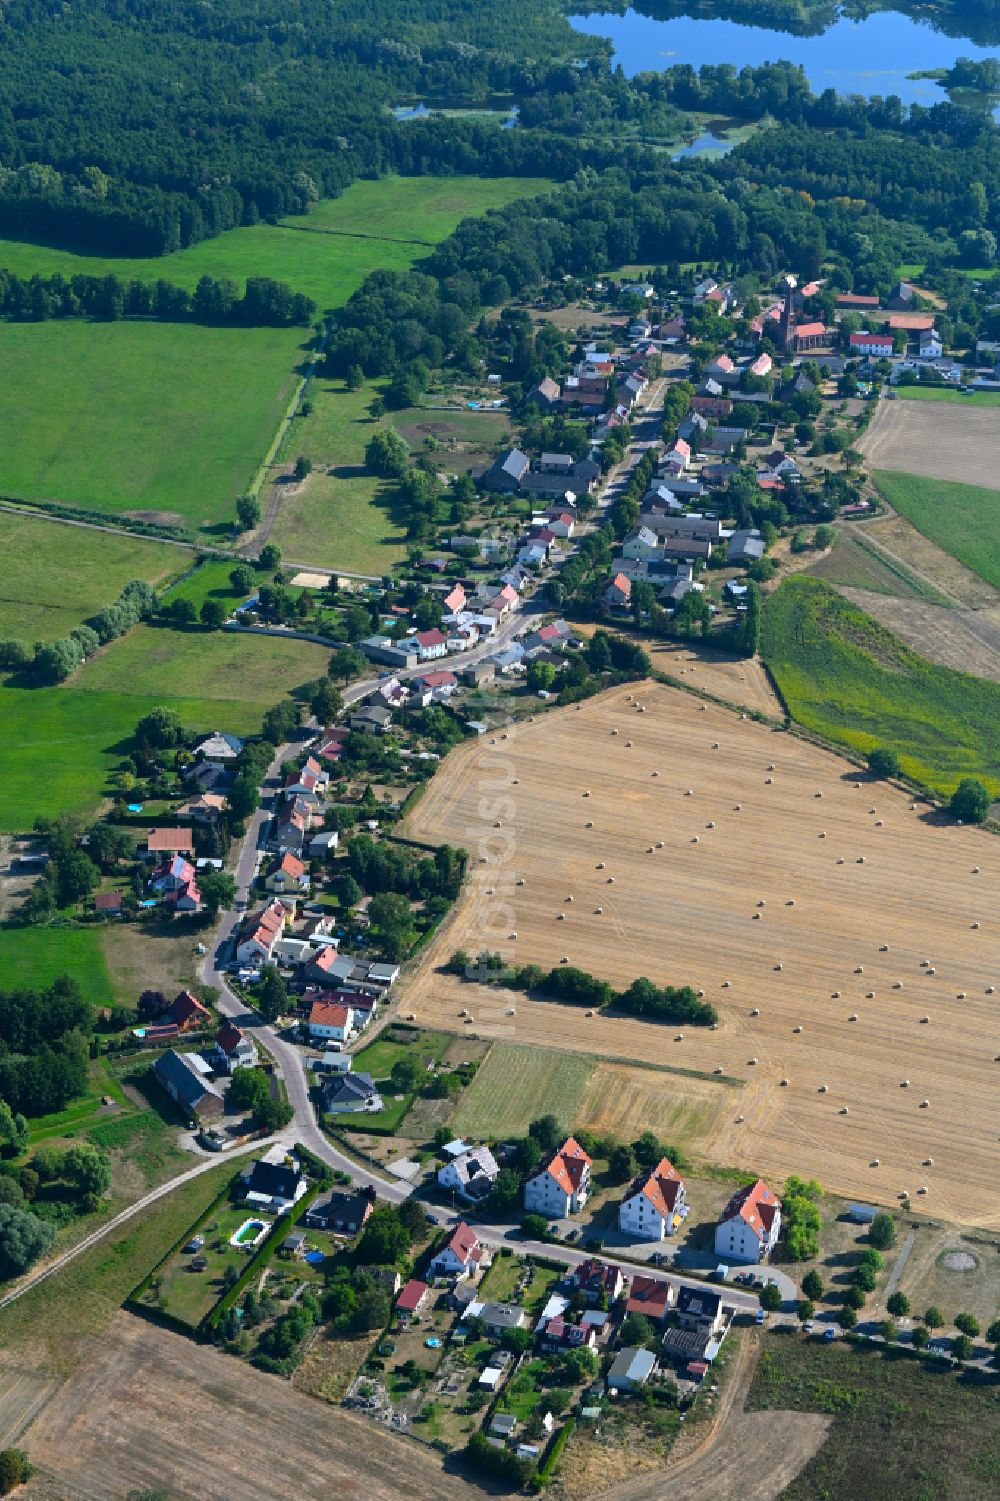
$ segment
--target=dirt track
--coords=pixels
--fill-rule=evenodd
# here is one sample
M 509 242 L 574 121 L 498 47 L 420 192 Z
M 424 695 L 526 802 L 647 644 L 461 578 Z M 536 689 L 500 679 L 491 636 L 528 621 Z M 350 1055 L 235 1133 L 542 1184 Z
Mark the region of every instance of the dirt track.
M 997 488 L 996 442 L 998 410 L 990 407 L 961 405 L 944 401 L 903 400 L 880 401 L 873 420 L 858 444 L 870 468 L 897 471 L 992 488 Z
M 928 1185 L 919 1207 L 959 1222 L 1000 1226 L 1000 1063 L 1000 998 L 986 993 L 1000 978 L 1000 844 L 981 831 L 928 824 L 903 793 L 862 778 L 845 762 L 804 742 L 672 689 L 649 685 L 634 692 L 648 710 L 640 715 L 623 688 L 490 740 L 469 743 L 453 753 L 408 821 L 408 833 L 469 848 L 471 877 L 453 915 L 400 986 L 400 1008 L 428 1024 L 519 1041 L 726 1073 L 748 1081 L 707 1148 L 712 1159 L 784 1178 L 791 1171 L 815 1175 L 832 1190 L 888 1202 Z M 561 958 L 622 984 L 642 973 L 662 983 L 694 983 L 719 1007 L 719 1032 L 611 1018 L 460 982 L 438 968 L 458 948 L 501 950 L 517 961 L 551 965 Z
M 110 1501 L 135 1488 L 163 1488 L 173 1501 L 329 1501 L 330 1497 L 396 1501 L 402 1492 L 418 1501 L 470 1500 L 484 1493 L 443 1469 L 439 1458 L 418 1445 L 377 1430 L 361 1417 L 318 1403 L 232 1357 L 121 1312 L 95 1347 L 93 1355 L 61 1388 L 20 1440 L 41 1474 L 19 1494 L 29 1501 L 37 1497 L 64 1496 L 72 1501 Z

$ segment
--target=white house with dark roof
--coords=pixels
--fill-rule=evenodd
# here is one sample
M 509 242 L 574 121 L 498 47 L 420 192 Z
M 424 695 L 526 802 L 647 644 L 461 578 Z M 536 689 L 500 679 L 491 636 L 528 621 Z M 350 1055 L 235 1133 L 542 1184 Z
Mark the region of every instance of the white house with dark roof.
M 445 1189 L 454 1191 L 461 1197 L 471 1202 L 479 1202 L 488 1195 L 498 1175 L 499 1168 L 488 1146 L 482 1145 L 464 1151 L 454 1156 L 438 1171 L 437 1181 Z

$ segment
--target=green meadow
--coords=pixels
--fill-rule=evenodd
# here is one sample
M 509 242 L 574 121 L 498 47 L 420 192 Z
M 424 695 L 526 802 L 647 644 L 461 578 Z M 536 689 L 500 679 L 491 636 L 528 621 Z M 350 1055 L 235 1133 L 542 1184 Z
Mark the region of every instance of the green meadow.
M 266 328 L 236 329 L 144 322 L 49 322 L 0 325 L 0 495 L 17 499 L 58 501 L 115 514 L 153 512 L 156 519 L 187 527 L 229 531 L 235 496 L 247 486 L 291 397 L 304 331 Z
M 84 996 L 94 1005 L 109 1005 L 114 999 L 114 990 L 104 956 L 102 930 L 97 925 L 81 928 L 66 927 L 22 928 L 0 927 L 0 989 L 11 990 L 23 988 L 44 989 L 61 975 L 68 974 L 77 981 Z
M 309 388 L 310 414 L 294 423 L 294 452 L 309 456 L 315 468 L 304 484 L 292 487 L 283 495 L 271 535 L 287 559 L 381 576 L 405 555 L 405 522 L 397 513 L 393 485 L 364 470 L 364 449 L 375 429 L 367 408 L 380 387 L 376 382 L 356 392 L 347 391 L 342 384 L 316 379 Z
M 923 534 L 996 587 L 1000 589 L 1000 491 L 957 482 L 887 471 L 877 471 L 873 477 L 878 488 L 887 501 Z
M 31 643 L 60 637 L 115 599 L 130 580 L 140 578 L 156 585 L 188 566 L 190 554 L 164 543 L 66 525 L 35 515 L 0 510 L 0 549 L 4 556 L 3 578 L 0 584 L 0 637 L 16 637 Z
M 959 404 L 965 406 L 1000 406 L 1000 391 L 974 391 L 966 393 L 952 386 L 915 384 L 911 385 L 900 385 L 897 389 L 900 398 L 918 400 Z
M 966 675 L 926 661 L 821 580 L 799 575 L 786 581 L 769 597 L 764 608 L 761 653 L 792 717 L 806 728 L 862 753 L 881 743 L 896 749 L 905 773 L 940 794 L 949 794 L 963 776 L 979 777 L 995 795 L 1000 794 L 1000 684 Z
M 142 258 L 93 255 L 25 241 L 0 238 L 0 266 L 26 277 L 33 275 L 116 275 L 127 280 L 166 280 L 193 290 L 203 275 L 234 280 L 242 289 L 249 275 L 272 277 L 313 298 L 322 310 L 342 305 L 372 268 L 404 270 L 429 247 L 449 235 L 461 219 L 550 188 L 546 179 L 455 177 L 384 178 L 352 184 L 339 199 L 320 201 L 309 215 L 290 217 L 276 225 L 263 224 L 235 229 L 163 257 Z

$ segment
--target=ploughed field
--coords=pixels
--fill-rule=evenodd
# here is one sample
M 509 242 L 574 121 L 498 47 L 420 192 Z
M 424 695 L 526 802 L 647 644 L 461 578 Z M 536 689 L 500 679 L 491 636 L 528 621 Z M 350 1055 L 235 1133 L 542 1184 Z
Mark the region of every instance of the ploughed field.
M 997 413 L 993 408 L 940 402 L 929 407 L 925 402 L 900 400 L 895 402 L 880 401 L 872 421 L 858 445 L 871 469 L 896 471 L 993 489 L 997 486 Z
M 650 684 L 610 691 L 582 705 L 464 745 L 450 756 L 407 822 L 407 834 L 468 848 L 471 874 L 457 907 L 401 989 L 401 1008 L 425 1025 L 740 1077 L 706 1150 L 713 1159 L 779 1178 L 792 1172 L 814 1175 L 832 1190 L 891 1203 L 906 1189 L 923 1210 L 966 1223 L 1000 1224 L 1000 988 L 999 916 L 1000 845 L 984 832 L 938 823 L 909 797 L 806 742 L 670 688 Z M 510 962 L 552 965 L 563 959 L 623 986 L 636 976 L 699 987 L 720 1011 L 718 1031 L 602 1015 L 444 976 L 439 968 L 457 948 L 501 950 Z

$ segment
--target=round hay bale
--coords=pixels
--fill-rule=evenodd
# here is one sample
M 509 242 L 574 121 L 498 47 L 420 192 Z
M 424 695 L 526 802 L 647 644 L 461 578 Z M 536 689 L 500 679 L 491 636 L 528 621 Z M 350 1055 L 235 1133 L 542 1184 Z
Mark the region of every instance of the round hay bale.
M 511 784 L 515 786 L 520 784 L 519 783 L 519 779 L 517 778 L 513 778 Z
M 760 920 L 761 916 L 760 912 L 755 912 L 752 916 L 752 920 Z
M 486 888 L 485 893 L 486 895 L 491 896 L 495 894 L 495 888 Z
M 781 972 L 783 967 L 781 962 L 777 962 L 773 967 L 775 972 Z
M 920 1024 L 929 1024 L 931 1018 L 927 1015 L 920 1017 Z
M 924 1109 L 929 1108 L 930 1103 L 929 1099 L 925 1099 L 920 1102 L 920 1107 L 918 1108 Z
M 731 988 L 731 981 L 727 980 L 722 981 L 722 988 Z
M 689 788 L 685 790 L 684 795 L 689 797 L 693 795 L 693 789 Z
M 407 1014 L 407 1020 L 412 1021 L 416 1020 L 416 1012 L 411 1012 Z
M 747 1060 L 748 1066 L 756 1066 L 758 1062 L 757 1056 L 752 1056 Z
M 502 821 L 498 820 L 494 824 L 494 828 L 502 828 Z
M 901 1088 L 907 1088 L 911 1085 L 909 1079 L 902 1079 L 899 1086 Z
M 565 914 L 561 912 L 557 914 L 556 920 L 561 921 L 565 920 Z
M 587 1018 L 591 1018 L 595 1015 L 593 1010 L 587 1010 L 585 1014 Z
M 599 906 L 594 909 L 595 915 L 603 915 L 603 906 Z
M 660 849 L 664 848 L 664 840 L 660 840 L 656 842 L 655 848 Z
M 525 880 L 523 877 L 517 879 L 515 885 L 522 888 L 525 884 Z
M 936 969 L 931 965 L 926 971 L 926 975 L 932 976 L 936 974 Z
M 870 1160 L 869 1167 L 880 1167 L 880 1159 L 874 1158 Z
M 720 743 L 716 741 L 717 742 L 712 742 L 711 749 L 720 749 Z
M 698 989 L 696 992 L 696 996 L 699 998 L 703 998 L 705 993 L 703 989 Z
M 966 991 L 956 993 L 956 999 L 964 1000 L 966 997 Z
M 713 1073 L 720 1076 L 723 1072 L 723 1068 L 720 1064 L 713 1069 Z
M 758 908 L 762 908 L 766 906 L 766 899 L 759 899 L 756 904 Z
M 790 1083 L 789 1077 L 782 1077 L 779 1082 L 781 1087 L 787 1087 Z
M 869 810 L 869 814 L 873 815 L 877 813 L 877 808 L 873 806 Z
M 617 736 L 621 733 L 617 728 L 613 728 L 611 732 L 612 736 Z
M 696 835 L 691 838 L 691 843 L 695 844 L 699 843 L 699 836 Z
M 895 981 L 892 988 L 898 991 L 903 989 L 903 984 L 899 981 Z
M 979 875 L 980 871 L 980 867 L 974 866 L 971 873 Z
M 749 1013 L 751 1017 L 757 1017 L 761 1014 L 759 1008 L 753 1008 Z
M 824 1094 L 828 1092 L 828 1085 L 824 1083 L 818 1087 L 818 1092 Z
M 773 785 L 773 778 L 766 776 L 764 784 L 767 785 Z
M 858 1013 L 853 1013 L 848 1018 L 849 1022 L 858 1022 Z
M 741 1114 L 736 1117 L 736 1123 L 739 1124 L 744 1123 L 745 1119 L 744 1115 Z
M 766 769 L 768 772 L 772 772 L 776 770 L 776 765 L 773 763 L 769 763 Z
M 658 778 L 660 774 L 658 770 L 651 771 L 651 778 Z
M 787 908 L 796 906 L 795 899 L 787 899 L 785 904 Z
M 565 903 L 572 904 L 574 900 L 573 895 L 567 895 L 565 899 Z
M 865 858 L 866 857 L 862 856 L 857 859 L 856 863 L 863 865 L 865 862 Z
M 884 943 L 879 945 L 879 952 L 889 952 L 889 945 Z
M 505 1014 L 508 1016 L 512 1016 L 516 1015 L 516 1007 L 507 1008 Z
M 475 1019 L 473 1015 L 469 1015 L 465 1020 L 465 1025 L 470 1025 L 474 1023 Z
M 734 805 L 733 811 L 742 811 L 742 806 L 739 802 Z
M 880 828 L 884 826 L 884 821 L 881 819 L 876 819 L 875 824 L 875 828 Z
M 655 851 L 652 845 L 646 847 L 646 853 L 651 853 Z
M 509 940 L 516 941 L 518 935 L 517 934 L 516 930 L 509 933 Z
M 925 1195 L 928 1193 L 928 1189 L 926 1185 L 921 1185 L 917 1191 L 918 1195 Z
M 560 964 L 569 964 L 569 956 L 564 955 L 560 959 Z
M 862 785 L 860 782 L 856 782 L 853 784 L 854 790 L 860 790 Z
M 609 876 L 606 881 L 606 884 L 615 884 L 615 879 L 613 876 Z
M 674 1040 L 676 1042 L 683 1042 L 683 1033 L 679 1033 L 675 1035 Z
M 863 974 L 863 966 L 859 965 L 854 968 L 854 974 Z
M 606 867 L 606 863 L 602 861 L 597 863 L 596 868 L 598 870 L 604 870 Z
M 593 829 L 594 825 L 593 821 L 588 821 L 585 825 L 585 829 Z
M 923 1160 L 922 1165 L 927 1166 L 933 1165 L 934 1160 L 932 1157 L 928 1157 Z
M 714 821 L 710 821 L 706 826 L 710 830 L 716 828 L 716 824 Z
M 845 863 L 845 859 L 843 857 L 839 857 L 836 861 L 837 865 L 842 865 Z
M 876 994 L 874 991 L 866 992 L 866 999 L 872 999 L 876 998 Z
M 831 993 L 831 998 L 839 999 L 841 994 L 838 989 Z
M 585 790 L 582 794 L 583 798 L 588 798 L 591 796 L 591 792 L 589 790 Z
M 625 742 L 625 748 L 632 748 L 633 743 L 630 739 Z
M 821 831 L 818 836 L 820 839 L 824 839 L 828 837 L 826 831 Z
M 995 993 L 995 986 L 990 985 L 985 988 L 985 994 L 991 994 Z
M 804 1029 L 802 1025 L 798 1023 L 793 1029 L 793 1034 L 801 1034 Z

